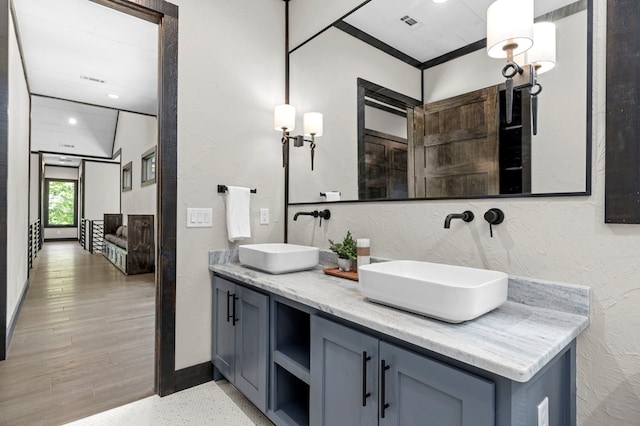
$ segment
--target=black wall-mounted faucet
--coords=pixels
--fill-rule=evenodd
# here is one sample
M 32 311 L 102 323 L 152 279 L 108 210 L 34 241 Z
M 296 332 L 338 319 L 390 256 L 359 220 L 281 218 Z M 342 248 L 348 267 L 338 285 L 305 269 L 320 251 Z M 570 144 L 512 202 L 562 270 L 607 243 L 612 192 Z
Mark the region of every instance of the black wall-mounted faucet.
M 450 227 L 450 223 L 452 219 L 461 219 L 465 222 L 471 222 L 474 218 L 474 214 L 470 211 L 467 210 L 460 214 L 451 214 L 447 215 L 444 223 L 444 227 L 445 229 L 449 229 Z
M 302 215 L 311 216 L 315 218 L 320 218 L 320 225 L 319 225 L 321 228 L 322 219 L 329 220 L 331 216 L 331 214 L 330 210 L 326 209 L 321 211 L 315 210 L 311 212 L 299 212 L 295 213 L 293 220 L 297 222 L 298 216 Z

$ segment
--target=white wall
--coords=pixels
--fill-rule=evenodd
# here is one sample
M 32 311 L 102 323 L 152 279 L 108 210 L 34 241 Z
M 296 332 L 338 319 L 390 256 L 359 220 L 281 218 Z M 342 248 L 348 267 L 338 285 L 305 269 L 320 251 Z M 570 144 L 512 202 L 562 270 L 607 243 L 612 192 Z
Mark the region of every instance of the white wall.
M 75 180 L 77 181 L 79 177 L 79 169 L 74 167 L 68 167 L 46 166 L 44 172 L 45 178 L 62 179 Z M 70 228 L 48 228 L 44 227 L 43 235 L 44 239 L 70 239 L 78 237 L 78 227 Z M 42 219 L 44 222 L 44 217 Z M 43 226 L 45 225 L 43 221 Z
M 6 226 L 7 226 L 7 289 L 7 325 L 9 325 L 14 314 L 27 281 L 28 265 L 28 257 L 29 187 L 29 97 L 12 20 L 9 17 L 9 88 L 8 111 L 8 150 L 7 161 L 8 165 Z
M 586 28 L 587 14 L 586 10 L 555 22 L 557 34 L 557 60 L 556 67 L 550 71 L 539 76 L 539 82 L 544 88 L 539 96 L 538 135 L 532 137 L 532 193 L 581 192 L 585 190 L 585 153 L 584 142 L 586 138 L 585 124 L 586 96 L 584 89 L 586 85 Z M 425 70 L 424 76 L 425 82 L 424 101 L 428 103 L 505 82 L 500 72 L 505 61 L 489 58 L 484 48 L 459 58 Z
M 290 222 L 290 242 L 308 244 L 327 248 L 327 238 L 340 239 L 348 229 L 358 237 L 371 237 L 371 255 L 396 258 L 415 259 L 501 270 L 515 275 L 587 285 L 592 289 L 591 325 L 578 339 L 577 381 L 578 424 L 582 426 L 626 426 L 640 423 L 640 295 L 639 287 L 640 277 L 640 227 L 631 225 L 608 225 L 604 223 L 604 201 L 606 0 L 595 0 L 593 120 L 593 195 L 588 197 L 440 201 L 331 205 L 332 217 L 319 228 L 313 221 Z M 482 220 L 482 214 L 491 207 L 500 207 L 506 214 L 505 222 L 494 228 L 494 238 L 489 238 L 488 224 Z M 476 214 L 476 220 L 469 224 L 454 222 L 449 230 L 442 229 L 446 214 L 470 209 Z M 570 109 L 574 102 L 566 98 L 564 105 Z M 311 210 L 315 206 L 305 206 L 304 210 Z
M 283 176 L 280 137 L 273 129 L 273 106 L 284 102 L 284 2 L 277 0 L 258 1 L 252 0 L 180 0 L 174 2 L 180 6 L 179 42 L 177 255 L 176 360 L 176 369 L 211 361 L 211 283 L 208 268 L 208 250 L 238 247 L 227 240 L 225 220 L 225 196 L 216 193 L 216 184 L 245 186 L 258 189 L 251 197 L 252 238 L 244 242 L 277 242 L 283 240 Z M 213 208 L 213 228 L 186 228 L 186 207 Z M 259 225 L 259 208 L 270 208 L 270 225 Z
M 156 198 L 157 184 L 141 187 L 141 155 L 157 145 L 157 121 L 156 117 L 120 111 L 119 115 L 114 146 L 114 152 L 121 148 L 121 167 L 132 161 L 132 191 L 121 192 L 121 212 L 125 218 L 128 214 L 156 214 Z M 118 177 L 118 186 L 121 181 Z
M 317 139 L 314 172 L 310 166 L 309 143 L 302 148 L 291 148 L 290 171 L 290 202 L 311 202 L 323 200 L 319 194 L 326 191 L 341 191 L 343 199 L 358 200 L 357 139 L 357 79 L 361 78 L 416 99 L 421 99 L 421 71 L 335 28 L 331 28 L 312 40 L 302 48 L 291 54 L 291 104 L 297 108 L 297 123 L 293 134 L 297 135 L 303 132 L 303 112 L 316 111 L 323 113 L 324 123 L 323 135 Z
M 84 201 L 84 218 L 94 220 L 103 220 L 104 213 L 118 213 L 120 210 L 120 164 L 89 161 L 84 161 L 85 166 L 83 171 L 84 179 L 84 188 L 85 192 Z

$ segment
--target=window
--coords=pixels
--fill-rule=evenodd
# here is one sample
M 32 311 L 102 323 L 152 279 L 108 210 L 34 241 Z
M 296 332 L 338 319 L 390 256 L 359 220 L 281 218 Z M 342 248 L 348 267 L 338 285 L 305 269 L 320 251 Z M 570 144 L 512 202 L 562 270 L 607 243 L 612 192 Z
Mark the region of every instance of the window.
M 141 179 L 141 186 L 147 186 L 156 183 L 156 169 L 155 164 L 156 148 L 154 147 L 142 155 L 141 163 L 142 167 L 141 168 L 142 172 Z
M 132 162 L 128 162 L 122 169 L 122 192 L 129 191 L 133 190 L 132 189 Z
M 45 179 L 45 227 L 77 227 L 77 181 L 73 180 L 53 179 Z

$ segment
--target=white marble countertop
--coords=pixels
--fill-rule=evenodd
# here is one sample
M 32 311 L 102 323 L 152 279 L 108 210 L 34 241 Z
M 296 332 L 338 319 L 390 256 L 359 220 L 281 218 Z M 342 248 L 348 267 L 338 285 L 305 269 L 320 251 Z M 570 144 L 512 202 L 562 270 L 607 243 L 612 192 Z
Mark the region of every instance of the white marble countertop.
M 369 302 L 358 290 L 356 282 L 323 274 L 321 266 L 309 271 L 278 275 L 273 275 L 248 268 L 235 263 L 208 266 L 211 271 L 335 316 L 426 349 L 518 382 L 527 382 L 589 325 L 588 315 L 540 307 L 545 305 L 538 300 L 538 307 L 509 300 L 499 308 L 474 320 L 459 324 L 451 324 Z M 527 281 L 528 285 L 535 286 L 534 281 Z M 551 297 L 558 297 L 552 293 Z

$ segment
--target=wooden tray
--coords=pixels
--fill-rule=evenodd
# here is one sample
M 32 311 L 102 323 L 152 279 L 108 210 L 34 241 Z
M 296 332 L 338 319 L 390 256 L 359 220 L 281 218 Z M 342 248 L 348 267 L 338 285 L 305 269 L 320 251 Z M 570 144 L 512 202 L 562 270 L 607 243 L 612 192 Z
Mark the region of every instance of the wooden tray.
M 355 281 L 358 281 L 359 279 L 357 271 L 351 271 L 347 272 L 341 271 L 337 267 L 333 268 L 326 268 L 322 270 L 326 274 L 335 276 Z

